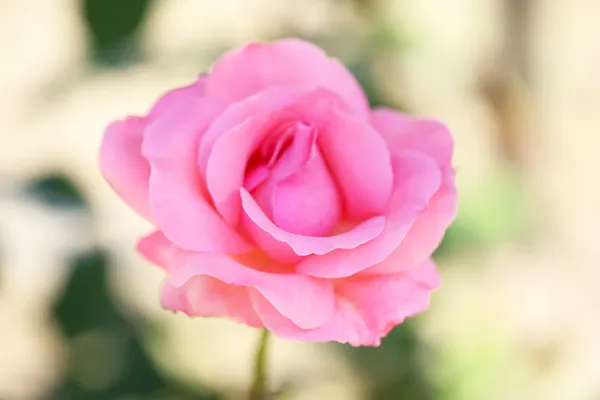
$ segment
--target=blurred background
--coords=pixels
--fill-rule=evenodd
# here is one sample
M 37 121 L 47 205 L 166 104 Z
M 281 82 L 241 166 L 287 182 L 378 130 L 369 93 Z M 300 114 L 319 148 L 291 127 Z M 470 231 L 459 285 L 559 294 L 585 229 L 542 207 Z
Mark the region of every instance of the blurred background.
M 137 238 L 151 229 L 114 195 L 97 171 L 97 150 L 106 123 L 129 113 L 144 113 L 163 91 L 190 81 L 227 50 L 250 41 L 296 36 L 312 40 L 345 63 L 363 84 L 373 105 L 386 105 L 439 118 L 452 128 L 457 143 L 455 160 L 460 197 L 459 216 L 436 255 L 444 278 L 444 287 L 434 295 L 430 311 L 396 328 L 379 348 L 354 348 L 333 344 L 314 344 L 275 340 L 270 355 L 270 373 L 284 400 L 600 400 L 600 155 L 600 1 L 591 0 L 0 0 L 0 400 L 132 400 L 243 399 L 250 380 L 251 357 L 259 332 L 224 320 L 187 318 L 160 310 L 157 291 L 163 274 L 133 252 Z

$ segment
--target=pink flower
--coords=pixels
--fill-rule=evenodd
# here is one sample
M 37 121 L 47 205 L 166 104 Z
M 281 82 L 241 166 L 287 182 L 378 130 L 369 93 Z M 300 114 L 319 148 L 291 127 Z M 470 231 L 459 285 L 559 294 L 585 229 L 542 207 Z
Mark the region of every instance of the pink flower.
M 113 188 L 133 209 L 156 226 L 156 231 L 141 240 L 137 248 L 144 256 L 164 269 L 167 278 L 162 291 L 162 306 L 191 315 L 227 317 L 254 327 L 265 327 L 280 337 L 305 341 L 335 341 L 357 345 L 376 345 L 393 327 L 428 307 L 430 293 L 440 285 L 440 278 L 430 257 L 456 213 L 456 194 L 452 164 L 453 141 L 446 127 L 432 120 L 409 117 L 389 109 L 370 110 L 365 95 L 351 74 L 340 64 L 309 43 L 290 38 L 270 44 L 252 44 L 224 55 L 216 62 L 210 75 L 204 75 L 191 85 L 167 92 L 144 117 L 129 117 L 108 126 L 100 153 L 101 170 Z

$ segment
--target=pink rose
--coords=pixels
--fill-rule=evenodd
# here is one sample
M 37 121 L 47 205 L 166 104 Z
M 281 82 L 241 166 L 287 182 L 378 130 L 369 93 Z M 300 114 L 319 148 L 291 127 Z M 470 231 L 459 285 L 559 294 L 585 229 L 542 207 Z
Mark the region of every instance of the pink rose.
M 357 345 L 376 345 L 395 325 L 427 308 L 431 292 L 439 286 L 441 280 L 430 257 L 456 213 L 456 194 L 452 164 L 453 141 L 446 127 L 435 121 L 410 117 L 388 109 L 370 110 L 365 95 L 351 74 L 336 60 L 330 59 L 319 48 L 300 40 L 288 39 L 269 44 L 252 44 L 222 56 L 210 72 L 188 86 L 167 92 L 144 117 L 131 117 L 112 123 L 106 131 L 100 154 L 101 170 L 113 188 L 133 209 L 156 226 L 156 231 L 139 241 L 138 249 L 145 257 L 163 268 L 167 276 L 162 292 L 162 306 L 191 315 L 227 317 L 254 327 L 265 327 L 280 337 L 305 341 L 335 341 Z

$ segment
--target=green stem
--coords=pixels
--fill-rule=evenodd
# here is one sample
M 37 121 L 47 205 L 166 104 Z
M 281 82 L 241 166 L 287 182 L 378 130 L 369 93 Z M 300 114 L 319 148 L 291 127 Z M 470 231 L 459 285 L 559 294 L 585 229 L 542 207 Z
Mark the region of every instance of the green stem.
M 269 393 L 267 373 L 266 369 L 267 359 L 267 351 L 270 334 L 267 329 L 263 329 L 258 347 L 255 356 L 253 374 L 254 374 L 254 378 L 249 397 L 250 400 L 269 400 Z

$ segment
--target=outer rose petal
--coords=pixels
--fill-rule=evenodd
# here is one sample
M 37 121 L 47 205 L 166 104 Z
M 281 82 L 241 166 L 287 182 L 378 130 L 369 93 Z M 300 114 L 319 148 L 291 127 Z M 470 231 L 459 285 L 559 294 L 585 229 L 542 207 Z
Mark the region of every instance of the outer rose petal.
M 142 118 L 136 117 L 129 117 L 122 121 L 114 122 L 107 128 L 100 151 L 100 168 L 107 180 L 116 192 L 137 212 L 146 219 L 153 223 L 154 219 L 149 202 L 148 191 L 150 172 L 149 162 L 141 155 L 141 149 L 146 126 L 162 113 L 179 104 L 203 97 L 205 78 L 200 77 L 197 81 L 187 86 L 175 89 L 168 92 L 159 99 L 152 108 L 147 117 Z
M 148 197 L 148 184 L 150 173 L 149 163 L 141 156 L 141 148 L 145 126 L 145 119 L 136 117 L 128 117 L 127 119 L 111 123 L 106 130 L 100 150 L 100 168 L 105 178 L 118 195 L 144 218 L 150 221 L 154 220 L 150 207 Z
M 438 165 L 430 158 L 420 153 L 406 152 L 392 158 L 396 183 L 394 193 L 390 202 L 390 210 L 386 217 L 386 225 L 381 235 L 357 248 L 350 250 L 338 249 L 321 256 L 310 256 L 300 262 L 297 266 L 297 272 L 323 278 L 337 278 L 350 276 L 385 260 L 400 244 L 417 219 L 429 203 L 431 198 L 439 188 L 441 181 L 441 173 Z
M 205 98 L 191 99 L 187 102 L 175 104 L 159 116 L 148 126 L 143 145 L 142 153 L 149 161 L 151 166 L 150 187 L 150 204 L 160 228 L 169 239 L 184 248 L 199 251 L 210 251 L 236 253 L 247 252 L 251 247 L 244 239 L 226 224 L 212 208 L 202 192 L 201 181 L 197 171 L 196 150 L 200 137 L 208 125 L 221 112 L 221 106 L 213 101 Z
M 289 339 L 305 341 L 337 341 L 343 343 L 349 343 L 354 346 L 378 346 L 382 337 L 388 334 L 391 328 L 403 322 L 406 318 L 417 314 L 425 310 L 429 304 L 430 293 L 440 285 L 440 279 L 434 265 L 430 260 L 404 273 L 392 275 L 365 277 L 355 277 L 342 280 L 336 284 L 336 307 L 332 318 L 324 325 L 318 328 L 309 330 L 299 328 L 279 313 L 259 295 L 251 294 L 255 309 L 267 328 L 278 336 Z
M 336 60 L 329 59 L 324 51 L 309 43 L 296 39 L 285 39 L 269 44 L 254 43 L 232 52 L 226 54 L 215 63 L 210 77 L 207 83 L 207 95 L 231 103 L 242 100 L 250 96 L 275 86 L 307 85 L 327 88 L 341 96 L 357 115 L 365 117 L 369 111 L 367 100 L 359 84 L 344 66 Z
M 158 233 L 154 233 L 143 240 L 138 247 L 148 259 L 165 262 L 169 284 L 176 288 L 184 288 L 197 276 L 209 276 L 234 287 L 243 287 L 260 292 L 280 313 L 300 327 L 309 329 L 323 325 L 329 320 L 333 311 L 334 297 L 332 282 L 293 274 L 263 272 L 276 269 L 272 261 L 250 254 L 241 257 L 250 267 L 225 254 L 194 253 L 183 250 Z
M 408 150 L 416 150 L 424 153 L 436 160 L 441 167 L 450 167 L 453 151 L 453 141 L 450 133 L 446 127 L 437 121 L 408 116 L 391 109 L 380 108 L 373 111 L 371 118 L 372 125 L 383 137 L 386 141 L 391 152 L 396 153 Z
M 255 327 L 263 327 L 262 323 L 253 308 L 249 294 L 249 288 L 229 285 L 212 277 L 204 275 L 193 276 L 183 287 L 176 287 L 165 281 L 163 286 L 161 300 L 163 307 L 176 311 L 181 311 L 190 316 L 217 317 L 228 317 L 235 321 Z
M 148 116 L 148 118 L 152 120 L 158 117 L 164 112 L 168 113 L 170 109 L 189 101 L 195 101 L 205 96 L 206 75 L 200 75 L 196 81 L 186 86 L 174 89 L 166 93 L 161 97 L 158 100 L 152 108 Z
M 384 262 L 367 269 L 362 272 L 370 274 L 395 273 L 412 267 L 430 256 L 440 244 L 447 228 L 455 217 L 457 208 L 457 194 L 454 182 L 454 173 L 450 168 L 443 172 L 443 183 L 439 190 L 432 198 L 427 208 L 419 217 L 396 250 Z
M 139 241 L 135 249 L 146 258 L 149 262 L 166 269 L 170 258 L 172 257 L 174 248 L 169 242 L 169 240 L 165 237 L 163 232 L 159 231 L 155 231 L 139 240 Z
M 443 171 L 442 176 L 443 182 L 438 191 L 432 198 L 426 210 L 422 213 L 398 248 L 390 256 L 386 263 L 382 263 L 364 271 L 366 273 L 394 273 L 417 264 L 428 258 L 439 245 L 447 228 L 455 217 L 457 208 L 457 193 L 454 180 L 454 172 L 451 165 L 451 161 L 453 150 L 453 143 L 451 135 L 446 127 L 435 121 L 410 117 L 389 109 L 378 109 L 372 113 L 372 123 L 386 140 L 390 149 L 394 153 L 399 153 L 406 150 L 415 150 L 425 153 L 437 161 Z
M 174 257 L 168 273 L 169 281 L 175 286 L 181 286 L 194 276 L 199 275 L 208 275 L 234 286 L 244 286 L 255 289 L 263 295 L 279 312 L 304 329 L 311 329 L 322 325 L 329 320 L 333 311 L 333 302 L 334 296 L 332 282 L 293 274 L 283 274 L 263 272 L 259 269 L 268 269 L 258 264 L 255 270 L 240 263 L 228 256 L 220 254 L 206 254 L 183 252 L 178 252 Z

